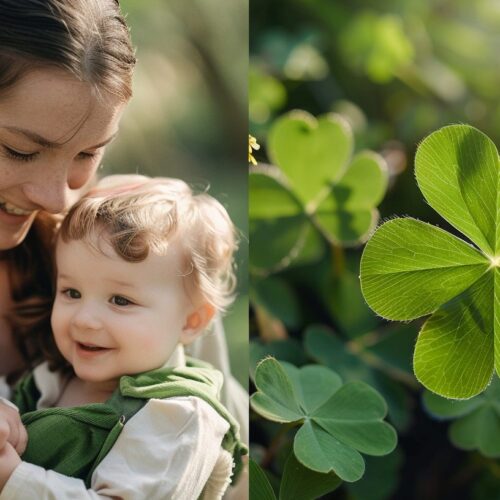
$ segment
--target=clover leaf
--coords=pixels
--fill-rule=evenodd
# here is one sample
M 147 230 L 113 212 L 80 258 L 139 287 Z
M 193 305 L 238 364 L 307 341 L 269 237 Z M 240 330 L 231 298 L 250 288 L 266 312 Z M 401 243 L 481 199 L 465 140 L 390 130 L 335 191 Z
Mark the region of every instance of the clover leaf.
M 466 399 L 481 393 L 491 380 L 495 368 L 500 374 L 500 173 L 498 152 L 491 140 L 477 129 L 466 125 L 451 125 L 434 132 L 421 143 L 416 153 L 415 168 L 417 182 L 428 203 L 452 225 L 470 239 L 475 246 L 436 227 L 411 218 L 391 220 L 380 226 L 366 245 L 361 262 L 361 281 L 364 297 L 372 309 L 385 318 L 393 320 L 410 320 L 432 313 L 420 331 L 414 354 L 414 371 L 421 383 L 431 391 L 449 398 Z
M 314 500 L 335 490 L 342 484 L 342 480 L 332 472 L 325 474 L 316 472 L 306 467 L 298 461 L 292 451 L 287 458 L 283 472 L 283 475 L 279 490 L 279 500 Z M 270 483 L 263 469 L 251 458 L 249 467 L 250 475 L 250 500 L 276 500 L 276 496 Z
M 376 153 L 369 151 L 360 152 L 351 159 L 353 147 L 352 132 L 347 122 L 338 115 L 330 114 L 317 119 L 303 111 L 294 111 L 277 120 L 270 131 L 267 145 L 270 158 L 274 166 L 260 166 L 251 169 L 249 184 L 250 195 L 249 211 L 252 246 L 250 255 L 251 265 L 254 270 L 278 270 L 286 266 L 299 257 L 304 261 L 314 260 L 322 254 L 322 241 L 345 246 L 354 245 L 364 240 L 379 219 L 376 207 L 383 197 L 387 186 L 387 172 L 385 161 Z M 273 244 L 269 245 L 271 236 Z
M 276 500 L 276 496 L 268 479 L 265 473 L 261 468 L 254 460 L 250 459 L 249 464 L 250 483 L 249 492 L 249 496 L 250 500 Z
M 412 378 L 408 370 L 411 365 L 411 356 L 409 352 L 409 344 L 413 345 L 414 332 L 410 329 L 393 331 L 370 345 L 364 346 L 362 337 L 357 341 L 344 342 L 327 327 L 319 325 L 312 325 L 307 328 L 304 337 L 304 346 L 307 353 L 316 361 L 337 371 L 345 381 L 358 380 L 363 380 L 373 387 L 383 395 L 388 407 L 388 415 L 392 423 L 400 430 L 405 430 L 410 424 L 410 400 L 403 387 L 386 373 L 408 380 Z
M 493 458 L 500 458 L 500 380 L 495 376 L 492 383 L 482 394 L 465 401 L 457 401 L 445 399 L 426 391 L 423 397 L 424 405 L 429 412 L 438 418 L 454 420 L 449 429 L 449 437 L 453 444 L 459 448 L 466 450 L 477 450 L 485 456 Z
M 258 413 L 269 420 L 284 423 L 297 423 L 300 427 L 294 439 L 294 455 L 305 467 L 321 473 L 335 472 L 341 479 L 350 482 L 360 479 L 364 472 L 364 461 L 360 453 L 377 456 L 386 455 L 394 449 L 397 438 L 394 429 L 383 420 L 387 412 L 387 407 L 383 399 L 374 389 L 362 382 L 351 382 L 343 385 L 339 376 L 328 368 L 316 365 L 309 365 L 299 369 L 287 363 L 281 363 L 272 358 L 267 358 L 258 365 L 255 374 L 255 384 L 258 391 L 251 396 L 251 406 Z
M 335 473 L 331 472 L 326 474 L 317 472 L 307 468 L 300 462 L 296 458 L 292 451 L 286 461 L 281 484 L 279 500 L 314 500 L 323 496 L 337 489 L 343 482 Z

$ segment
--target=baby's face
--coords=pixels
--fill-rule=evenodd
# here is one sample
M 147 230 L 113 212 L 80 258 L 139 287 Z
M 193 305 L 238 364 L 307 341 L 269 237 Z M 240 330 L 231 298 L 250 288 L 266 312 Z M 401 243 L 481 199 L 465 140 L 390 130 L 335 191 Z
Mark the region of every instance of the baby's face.
M 91 382 L 104 382 L 117 381 L 121 375 L 138 373 L 160 367 L 166 362 L 185 333 L 186 322 L 192 306 L 183 286 L 181 249 L 179 244 L 172 242 L 165 257 L 151 254 L 143 262 L 129 263 L 119 257 L 105 241 L 99 243 L 105 251 L 105 255 L 83 241 L 70 241 L 66 243 L 59 239 L 56 252 L 57 266 L 57 282 L 56 297 L 52 314 L 52 326 L 56 344 L 63 355 L 72 365 L 78 378 Z

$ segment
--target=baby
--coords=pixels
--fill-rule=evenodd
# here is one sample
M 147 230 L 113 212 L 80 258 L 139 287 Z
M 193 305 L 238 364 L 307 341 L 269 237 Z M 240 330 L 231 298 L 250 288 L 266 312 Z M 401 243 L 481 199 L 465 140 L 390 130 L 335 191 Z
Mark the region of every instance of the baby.
M 202 362 L 185 358 L 183 347 L 203 333 L 216 312 L 223 311 L 231 302 L 234 288 L 233 255 L 236 245 L 234 228 L 223 206 L 207 194 L 194 195 L 184 181 L 136 176 L 105 180 L 72 208 L 61 224 L 56 247 L 56 292 L 51 321 L 56 348 L 50 361 L 40 365 L 19 383 L 13 398 L 29 436 L 21 461 L 23 426 L 7 426 L 0 413 L 0 499 L 51 498 L 190 499 L 221 498 L 247 449 L 239 440 L 238 424 L 217 399 L 223 381 L 220 373 Z

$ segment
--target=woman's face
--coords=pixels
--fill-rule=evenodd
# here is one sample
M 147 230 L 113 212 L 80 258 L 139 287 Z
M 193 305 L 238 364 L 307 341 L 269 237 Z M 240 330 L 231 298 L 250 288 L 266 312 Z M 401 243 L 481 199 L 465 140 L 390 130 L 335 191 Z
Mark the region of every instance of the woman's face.
M 13 248 L 23 241 L 39 209 L 52 213 L 58 213 L 72 204 L 90 181 L 100 163 L 106 146 L 116 135 L 120 118 L 125 104 L 112 94 L 103 93 L 101 98 L 94 98 L 89 84 L 77 80 L 68 73 L 58 69 L 47 68 L 33 70 L 0 96 L 0 250 Z

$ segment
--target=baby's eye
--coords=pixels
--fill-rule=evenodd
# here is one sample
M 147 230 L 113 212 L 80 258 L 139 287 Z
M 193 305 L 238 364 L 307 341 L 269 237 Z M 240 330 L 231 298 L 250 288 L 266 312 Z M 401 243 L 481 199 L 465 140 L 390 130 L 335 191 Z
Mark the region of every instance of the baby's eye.
M 131 305 L 134 303 L 122 296 L 113 296 L 110 300 L 112 304 L 119 306 L 126 306 Z
M 69 288 L 62 291 L 63 295 L 71 299 L 77 299 L 81 298 L 81 295 L 79 291 L 75 289 Z

